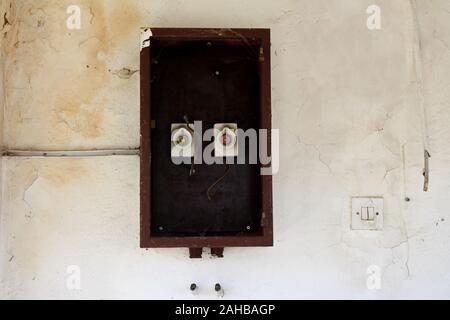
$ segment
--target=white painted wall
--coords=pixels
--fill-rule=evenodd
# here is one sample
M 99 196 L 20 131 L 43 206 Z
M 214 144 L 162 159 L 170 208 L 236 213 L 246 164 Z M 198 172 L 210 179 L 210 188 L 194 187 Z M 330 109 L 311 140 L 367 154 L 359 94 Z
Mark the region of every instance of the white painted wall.
M 450 2 L 443 0 L 416 1 L 400 0 L 349 0 L 153 1 L 84 1 L 78 1 L 82 10 L 82 29 L 69 31 L 65 26 L 66 9 L 70 1 L 14 1 L 7 11 L 11 25 L 2 43 L 4 70 L 5 105 L 4 144 L 9 149 L 50 149 L 135 148 L 139 142 L 139 77 L 137 72 L 123 79 L 121 69 L 139 70 L 139 26 L 179 27 L 270 27 L 272 31 L 272 89 L 273 127 L 280 129 L 280 171 L 274 178 L 274 221 L 275 244 L 273 248 L 225 248 L 225 258 L 190 260 L 186 249 L 162 249 L 144 250 L 139 248 L 139 159 L 135 156 L 72 158 L 27 158 L 7 157 L 3 159 L 3 191 L 0 232 L 0 297 L 6 299 L 33 298 L 189 298 L 188 285 L 195 281 L 201 288 L 199 298 L 214 298 L 213 284 L 220 281 L 225 290 L 225 298 L 450 298 L 450 144 L 450 93 L 449 88 Z M 385 225 L 383 231 L 350 231 L 350 197 L 368 195 L 383 196 L 385 201 Z M 382 19 L 381 30 L 368 31 L 366 8 L 372 4 L 380 5 Z M 429 192 L 422 192 L 423 150 L 425 146 L 431 152 L 431 176 Z M 381 290 L 370 290 L 366 287 L 367 267 L 378 265 L 382 272 Z M 67 290 L 68 265 L 78 265 L 81 269 L 81 290 Z M 1 0 L 2 8 L 9 8 L 9 1 Z
M 3 193 L 3 150 L 3 118 L 5 101 L 4 90 L 4 64 L 3 66 L 4 57 L 3 44 L 4 38 L 0 35 L 0 235 L 3 234 L 2 225 L 1 223 L 2 219 L 2 214 L 1 216 L 2 211 L 3 197 L 2 199 Z M 6 6 L 4 2 L 0 1 L 0 12 L 4 12 L 6 10 Z M 3 28 L 8 27 L 7 25 L 4 25 Z M 1 34 L 3 36 L 3 29 Z M 0 279 L 2 279 L 1 275 Z

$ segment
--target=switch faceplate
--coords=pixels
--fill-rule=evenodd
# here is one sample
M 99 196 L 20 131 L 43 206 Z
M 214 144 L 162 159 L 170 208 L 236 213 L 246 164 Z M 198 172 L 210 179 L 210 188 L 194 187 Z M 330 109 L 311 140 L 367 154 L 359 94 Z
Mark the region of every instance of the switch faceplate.
M 383 226 L 383 197 L 352 197 L 352 205 L 351 228 L 354 230 L 382 230 Z

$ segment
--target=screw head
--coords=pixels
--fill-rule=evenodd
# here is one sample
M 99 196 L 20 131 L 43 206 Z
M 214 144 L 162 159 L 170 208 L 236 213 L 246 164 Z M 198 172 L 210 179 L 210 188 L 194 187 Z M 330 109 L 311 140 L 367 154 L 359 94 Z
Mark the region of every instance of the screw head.
M 192 291 L 196 290 L 197 286 L 195 283 L 192 283 L 190 286 L 190 290 Z
M 215 287 L 215 290 L 216 292 L 221 290 L 221 285 L 218 283 L 216 283 L 214 289 Z

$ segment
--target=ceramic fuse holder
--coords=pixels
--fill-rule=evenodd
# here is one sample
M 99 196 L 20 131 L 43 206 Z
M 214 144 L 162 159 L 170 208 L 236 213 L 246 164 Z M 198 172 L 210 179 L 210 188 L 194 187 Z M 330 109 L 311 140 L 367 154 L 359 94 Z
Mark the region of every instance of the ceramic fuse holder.
M 193 124 L 189 124 L 189 128 L 187 124 L 175 124 L 177 123 L 171 125 L 171 157 L 193 157 L 195 151 L 194 147 L 193 130 Z
M 215 157 L 234 157 L 238 155 L 237 123 L 220 123 L 214 125 L 214 129 L 215 133 L 214 138 L 214 153 Z

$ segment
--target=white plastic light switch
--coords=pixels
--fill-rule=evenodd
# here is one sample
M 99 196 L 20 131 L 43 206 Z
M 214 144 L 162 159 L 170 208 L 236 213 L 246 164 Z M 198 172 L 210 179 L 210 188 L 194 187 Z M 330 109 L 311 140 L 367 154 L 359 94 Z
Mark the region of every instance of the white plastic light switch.
M 354 230 L 382 230 L 383 226 L 383 198 L 379 197 L 352 197 L 352 205 L 351 228 Z
M 238 155 L 237 123 L 220 123 L 214 125 L 214 153 L 215 157 L 234 157 Z
M 171 125 L 171 157 L 193 157 L 195 153 L 195 147 L 193 135 L 193 124 L 189 124 L 189 125 L 181 123 L 176 123 Z

